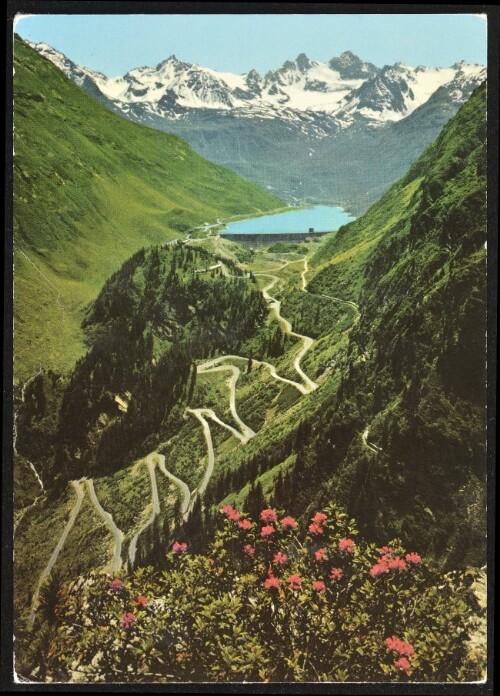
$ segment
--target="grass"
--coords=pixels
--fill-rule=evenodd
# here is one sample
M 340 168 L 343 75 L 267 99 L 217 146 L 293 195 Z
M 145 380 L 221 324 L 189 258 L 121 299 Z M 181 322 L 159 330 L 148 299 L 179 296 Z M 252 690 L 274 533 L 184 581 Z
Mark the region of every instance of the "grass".
M 65 77 L 54 65 L 16 38 L 15 45 L 14 113 L 15 128 L 14 199 L 15 275 L 16 377 L 22 380 L 34 372 L 41 360 L 46 367 L 66 370 L 84 350 L 80 324 L 86 304 L 95 297 L 106 278 L 119 268 L 122 262 L 140 248 L 182 236 L 196 226 L 224 216 L 259 213 L 282 205 L 281 201 L 226 169 L 203 160 L 181 139 L 131 123 L 113 114 L 92 99 Z M 33 267 L 22 252 L 26 254 L 40 271 Z M 64 317 L 60 306 L 68 308 Z
M 423 177 L 417 177 L 408 181 L 398 182 L 362 217 L 343 227 L 335 234 L 325 236 L 310 261 L 311 274 L 307 275 L 311 292 L 330 294 L 352 301 L 357 301 L 364 284 L 364 270 L 370 254 L 385 237 L 397 232 L 410 216 L 403 216 L 402 212 L 413 208 L 417 202 L 417 195 Z

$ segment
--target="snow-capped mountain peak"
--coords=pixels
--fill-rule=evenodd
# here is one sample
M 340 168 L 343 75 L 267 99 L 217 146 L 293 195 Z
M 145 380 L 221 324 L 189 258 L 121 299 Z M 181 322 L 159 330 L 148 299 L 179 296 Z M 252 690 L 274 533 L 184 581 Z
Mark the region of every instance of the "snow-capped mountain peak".
M 341 79 L 362 80 L 367 79 L 378 73 L 378 68 L 371 63 L 362 61 L 359 57 L 350 51 L 344 51 L 340 56 L 331 58 L 328 63 L 329 67 L 338 73 Z
M 453 101 L 464 100 L 485 77 L 485 68 L 460 61 L 449 68 L 433 68 L 420 65 L 414 68 L 400 62 L 380 68 L 363 60 L 348 50 L 326 62 L 313 60 L 303 53 L 262 77 L 255 69 L 240 75 L 184 62 L 173 55 L 152 67 L 138 67 L 121 76 L 109 78 L 102 74 L 77 65 L 60 52 L 45 43 L 29 44 L 50 60 L 80 86 L 125 114 L 142 112 L 156 117 L 183 118 L 192 110 L 211 110 L 225 112 L 244 118 L 271 118 L 311 125 L 319 134 L 360 124 L 373 127 L 403 119 L 424 103 L 440 88 L 447 89 Z
M 457 80 L 464 88 L 464 92 L 470 93 L 472 89 L 485 79 L 485 70 L 480 66 L 470 66 L 463 63 L 447 68 L 432 68 L 424 66 L 413 68 L 398 61 L 394 66 L 386 65 L 376 74 L 346 96 L 335 112 L 335 116 L 346 126 L 361 121 L 376 125 L 399 120 L 406 117 L 423 104 L 441 87 L 452 88 Z

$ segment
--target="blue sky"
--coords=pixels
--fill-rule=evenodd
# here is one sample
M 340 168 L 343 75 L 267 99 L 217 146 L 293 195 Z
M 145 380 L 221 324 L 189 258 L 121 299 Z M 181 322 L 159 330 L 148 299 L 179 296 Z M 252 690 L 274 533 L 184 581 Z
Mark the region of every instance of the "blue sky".
M 467 62 L 486 64 L 486 22 L 484 18 L 471 14 L 336 15 L 330 14 L 297 15 L 143 15 L 50 15 L 46 14 L 19 18 L 14 29 L 24 38 L 37 42 L 45 42 L 64 53 L 75 62 L 110 76 L 120 75 L 135 67 L 157 64 L 172 54 L 187 62 L 236 73 L 248 72 L 252 67 L 263 73 L 304 52 L 311 58 L 324 61 L 348 49 L 379 66 L 400 61 L 409 65 L 448 66 L 462 59 Z

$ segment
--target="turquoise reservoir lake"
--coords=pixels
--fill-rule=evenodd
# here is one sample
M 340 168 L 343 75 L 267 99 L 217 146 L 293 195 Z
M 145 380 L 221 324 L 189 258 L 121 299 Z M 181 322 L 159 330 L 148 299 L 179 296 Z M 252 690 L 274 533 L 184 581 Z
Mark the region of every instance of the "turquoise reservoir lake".
M 241 220 L 227 224 L 222 234 L 260 234 L 301 233 L 306 233 L 313 227 L 315 232 L 324 232 L 335 231 L 344 225 L 356 219 L 339 207 L 338 206 L 313 206 L 303 209 L 292 209 L 282 213 Z

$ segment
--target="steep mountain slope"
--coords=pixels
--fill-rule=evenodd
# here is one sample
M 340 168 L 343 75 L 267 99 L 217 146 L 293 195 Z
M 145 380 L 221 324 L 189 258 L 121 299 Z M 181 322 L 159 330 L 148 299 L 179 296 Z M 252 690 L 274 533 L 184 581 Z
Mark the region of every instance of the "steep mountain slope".
M 327 457 L 320 438 L 310 449 L 311 467 L 327 467 L 335 469 L 327 488 L 361 518 L 362 526 L 376 532 L 387 528 L 408 538 L 421 538 L 436 557 L 447 563 L 483 562 L 485 518 L 485 429 L 486 215 L 486 87 L 479 88 L 406 175 L 365 216 L 340 230 L 315 256 L 316 274 L 310 284 L 310 291 L 344 296 L 358 302 L 361 319 L 350 336 L 351 363 L 338 396 L 338 410 L 324 424 L 324 432 L 335 441 L 346 422 L 357 432 L 341 459 Z
M 76 65 L 47 44 L 32 44 L 91 95 L 124 117 L 185 138 L 200 154 L 237 172 L 289 200 L 336 203 L 358 214 L 378 199 L 391 183 L 404 174 L 422 151 L 437 135 L 447 121 L 485 78 L 485 67 L 458 63 L 448 68 L 410 67 L 399 63 L 379 69 L 348 51 L 323 64 L 302 54 L 262 77 L 254 70 L 242 75 L 220 72 L 181 61 L 174 56 L 153 67 L 138 68 L 121 77 L 111 78 Z M 438 110 L 432 101 L 439 91 L 446 106 Z M 418 131 L 412 117 L 418 111 Z
M 79 326 L 84 306 L 95 297 L 104 280 L 132 253 L 143 246 L 175 238 L 196 226 L 222 216 L 268 210 L 281 204 L 279 200 L 229 171 L 205 161 L 180 139 L 120 119 L 79 89 L 50 62 L 16 38 L 14 67 L 15 137 L 14 186 L 16 377 L 28 377 L 42 364 L 46 367 L 68 368 L 83 351 L 82 336 Z

